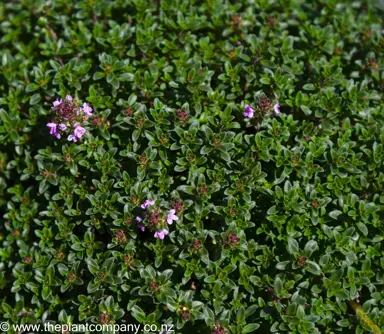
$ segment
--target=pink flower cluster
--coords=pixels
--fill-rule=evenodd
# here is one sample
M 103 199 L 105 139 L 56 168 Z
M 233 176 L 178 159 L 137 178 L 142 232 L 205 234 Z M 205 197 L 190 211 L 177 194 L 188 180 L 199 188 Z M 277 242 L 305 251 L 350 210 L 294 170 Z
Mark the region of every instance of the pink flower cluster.
M 73 99 L 71 95 L 67 95 L 64 100 L 62 99 L 54 101 L 52 109 L 54 111 L 55 115 L 52 121 L 46 124 L 50 130 L 50 134 L 54 136 L 59 139 L 64 135 L 68 134 L 67 140 L 70 141 L 76 142 L 83 137 L 86 132 L 86 130 L 82 125 L 85 120 L 92 115 L 93 109 L 85 102 L 82 107 L 79 107 L 77 99 Z
M 179 218 L 175 215 L 176 211 L 175 209 L 171 209 L 169 212 L 169 214 L 167 216 L 167 222 L 170 226 L 173 222 L 173 221 L 177 221 L 178 219 Z
M 171 225 L 180 218 L 176 214 L 176 210 L 174 209 L 169 210 L 168 214 L 162 214 L 160 209 L 155 209 L 146 213 L 147 218 L 144 220 L 149 222 L 149 229 L 154 231 L 154 237 L 159 239 L 164 240 L 165 236 L 169 234 L 168 228 L 165 228 L 166 224 Z M 155 205 L 155 200 L 145 200 L 143 204 L 140 207 L 145 210 L 150 210 L 150 206 L 151 207 Z M 141 231 L 145 231 L 145 227 L 142 223 L 144 219 L 137 215 L 136 220 L 138 223 L 137 228 L 141 230 Z
M 245 108 L 244 115 L 244 117 L 249 118 L 253 118 L 254 116 L 255 108 L 251 107 L 250 105 L 246 104 L 244 108 Z M 276 103 L 273 108 L 273 114 L 277 116 L 281 114 L 280 109 L 280 104 L 278 103 Z M 266 116 L 269 116 L 269 113 L 267 113 Z
M 162 240 L 166 237 L 165 236 L 169 234 L 168 230 L 164 229 L 160 230 L 162 231 L 156 231 L 154 235 L 155 238 L 158 238 Z
M 153 200 L 146 200 L 141 206 L 142 209 L 145 209 L 149 206 L 151 206 L 155 204 L 155 201 Z

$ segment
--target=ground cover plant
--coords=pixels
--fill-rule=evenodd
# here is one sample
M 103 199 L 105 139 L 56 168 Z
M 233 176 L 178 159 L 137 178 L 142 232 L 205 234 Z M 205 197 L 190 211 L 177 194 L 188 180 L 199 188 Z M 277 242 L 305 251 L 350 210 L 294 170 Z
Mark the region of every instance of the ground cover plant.
M 138 324 L 173 324 L 176 333 L 380 333 L 384 328 L 384 192 L 383 12 L 374 1 L 298 0 L 64 0 L 5 0 L 0 5 L 0 320 L 14 324 L 51 323 Z

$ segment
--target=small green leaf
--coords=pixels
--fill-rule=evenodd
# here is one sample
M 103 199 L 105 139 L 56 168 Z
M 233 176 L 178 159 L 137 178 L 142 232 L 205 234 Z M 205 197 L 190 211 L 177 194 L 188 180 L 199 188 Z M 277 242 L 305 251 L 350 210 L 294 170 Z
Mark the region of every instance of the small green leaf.
M 315 88 L 313 84 L 305 84 L 303 87 L 304 90 L 314 90 Z
M 288 241 L 288 252 L 293 255 L 295 255 L 299 253 L 299 246 L 296 240 L 292 238 L 289 238 Z
M 283 284 L 282 280 L 278 277 L 276 276 L 274 283 L 274 290 L 277 296 L 281 296 L 283 289 Z
M 362 232 L 364 236 L 367 236 L 368 234 L 368 229 L 366 225 L 362 222 L 358 222 L 357 225 L 358 229 Z
M 300 107 L 303 112 L 307 115 L 311 115 L 312 114 L 312 110 L 306 106 L 305 105 L 301 105 Z
M 285 270 L 286 266 L 291 262 L 289 261 L 282 261 L 284 262 L 280 262 L 276 264 L 276 268 L 280 270 Z
M 31 92 L 39 89 L 40 88 L 39 85 L 35 84 L 36 83 L 32 83 L 26 86 L 26 92 Z
M 329 215 L 330 217 L 336 220 L 342 213 L 342 212 L 338 210 L 335 210 L 329 213 Z
M 319 275 L 321 274 L 321 270 L 320 266 L 316 263 L 312 261 L 308 261 L 308 259 L 305 265 L 305 269 L 311 273 L 315 275 Z
M 93 76 L 93 80 L 100 80 L 100 79 L 105 77 L 105 74 L 102 72 L 95 72 Z
M 204 282 L 208 283 L 212 283 L 216 281 L 216 277 L 215 275 L 211 275 L 207 277 L 204 279 Z
M 35 105 L 40 102 L 41 98 L 41 95 L 38 93 L 37 93 L 33 95 L 30 100 L 30 105 Z

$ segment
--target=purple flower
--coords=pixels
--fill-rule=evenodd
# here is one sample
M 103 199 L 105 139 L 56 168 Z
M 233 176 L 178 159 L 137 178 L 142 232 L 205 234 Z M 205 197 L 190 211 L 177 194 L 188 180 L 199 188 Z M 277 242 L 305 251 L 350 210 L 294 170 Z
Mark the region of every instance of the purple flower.
M 249 118 L 253 118 L 254 116 L 254 110 L 251 106 L 247 105 L 245 105 L 245 107 L 244 116 Z
M 66 125 L 62 123 L 63 124 L 59 124 L 59 126 L 60 130 L 65 131 L 67 127 Z
M 82 127 L 79 125 L 78 124 L 75 128 L 74 132 L 74 136 L 75 136 L 79 139 L 85 134 L 86 130 Z
M 154 237 L 163 240 L 168 233 L 169 233 L 168 230 L 164 229 L 163 230 L 155 232 Z
M 55 123 L 48 123 L 47 126 L 48 127 L 50 128 L 50 133 L 51 135 L 55 135 L 57 130 L 57 124 Z
M 72 96 L 68 95 L 66 96 L 66 100 L 71 101 L 73 100 Z
M 137 228 L 143 232 L 145 231 L 145 227 L 142 225 L 137 225 Z M 136 217 L 136 221 L 140 223 L 142 220 L 142 218 L 138 216 Z
M 141 206 L 142 209 L 145 209 L 149 206 L 151 206 L 155 204 L 155 201 L 153 200 L 146 200 Z
M 76 123 L 74 133 L 68 136 L 68 141 L 78 142 L 76 141 L 79 139 L 85 134 L 86 130 L 82 127 Z
M 53 109 L 61 104 L 62 104 L 62 99 L 58 100 L 57 100 L 53 102 L 53 106 L 52 109 Z
M 57 139 L 60 139 L 61 137 L 61 136 L 57 129 L 57 124 L 52 122 L 51 123 L 47 123 L 47 127 L 51 128 L 50 129 L 50 134 L 54 136 L 56 136 Z
M 83 106 L 83 110 L 84 114 L 88 116 L 92 116 L 92 113 L 93 109 L 86 103 L 84 103 Z
M 167 222 L 168 224 L 172 224 L 174 222 L 172 221 L 177 221 L 178 219 L 178 218 L 175 214 L 176 210 L 175 209 L 171 209 L 167 217 Z
M 242 44 L 241 41 L 237 41 L 237 45 L 241 45 Z
M 278 103 L 277 102 L 274 106 L 274 114 L 276 115 L 280 115 L 281 113 L 279 109 L 280 108 L 280 104 Z
M 69 140 L 67 141 L 70 141 L 77 142 L 77 138 L 73 135 L 71 135 L 73 134 L 69 135 L 67 139 Z

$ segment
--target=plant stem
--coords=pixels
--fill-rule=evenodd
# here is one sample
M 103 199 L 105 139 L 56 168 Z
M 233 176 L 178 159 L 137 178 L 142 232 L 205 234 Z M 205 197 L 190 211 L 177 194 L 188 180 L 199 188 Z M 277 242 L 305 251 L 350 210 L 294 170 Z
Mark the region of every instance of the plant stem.
M 348 301 L 349 306 L 354 310 L 358 318 L 372 330 L 372 333 L 377 334 L 381 334 L 383 333 L 380 329 L 369 317 L 362 309 L 360 305 L 354 301 Z

